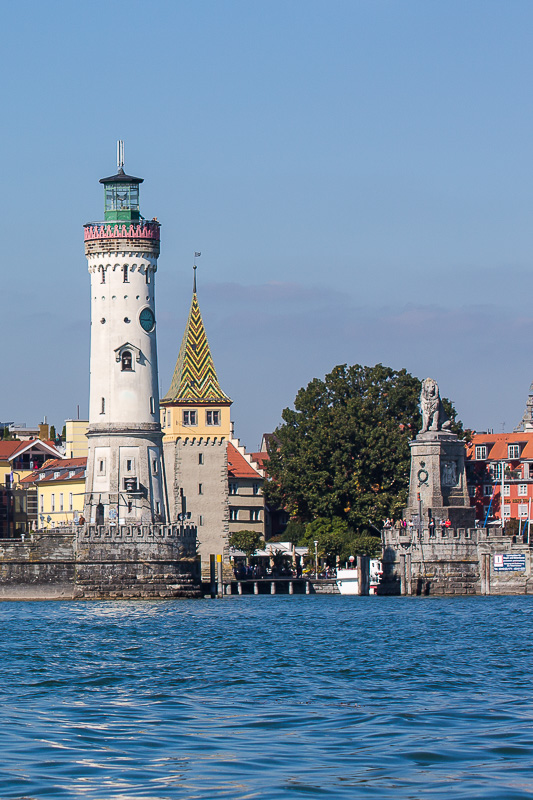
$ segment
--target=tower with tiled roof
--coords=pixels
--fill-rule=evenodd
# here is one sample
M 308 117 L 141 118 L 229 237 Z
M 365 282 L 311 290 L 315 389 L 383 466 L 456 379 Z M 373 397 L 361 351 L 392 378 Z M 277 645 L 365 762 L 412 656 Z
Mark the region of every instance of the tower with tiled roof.
M 85 517 L 87 522 L 99 525 L 148 524 L 165 521 L 166 516 L 165 489 L 162 474 L 162 436 L 159 415 L 155 304 L 155 277 L 160 245 L 160 226 L 156 219 L 147 221 L 140 215 L 139 190 L 143 179 L 127 175 L 123 168 L 123 150 L 119 142 L 118 173 L 102 180 L 105 202 L 104 221 L 85 224 L 84 228 L 85 248 L 91 282 L 91 327 L 90 392 Z
M 162 413 L 162 426 L 166 441 L 182 437 L 212 436 L 229 438 L 231 431 L 230 415 L 231 399 L 221 390 L 199 306 L 196 285 L 196 267 L 194 267 L 193 295 L 189 314 L 170 387 L 168 391 L 161 401 Z
M 209 555 L 228 555 L 227 539 L 229 528 L 227 458 L 227 444 L 231 437 L 230 409 L 232 401 L 221 388 L 210 349 L 198 302 L 195 266 L 192 301 L 169 390 L 161 401 L 161 422 L 164 435 L 164 452 L 171 520 L 188 520 L 197 527 L 198 547 L 204 573 L 209 567 Z

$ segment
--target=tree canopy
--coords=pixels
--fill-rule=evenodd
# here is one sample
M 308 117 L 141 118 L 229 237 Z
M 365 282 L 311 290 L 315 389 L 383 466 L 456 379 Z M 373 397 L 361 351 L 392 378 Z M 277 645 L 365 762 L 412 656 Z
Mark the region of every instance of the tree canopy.
M 291 516 L 303 522 L 309 522 L 319 517 L 333 520 L 336 516 L 360 533 L 375 531 L 385 517 L 398 517 L 406 502 L 409 476 L 410 456 L 409 442 L 421 427 L 419 404 L 421 381 L 404 370 L 398 371 L 379 364 L 373 367 L 339 365 L 322 380 L 315 379 L 297 393 L 293 409 L 287 407 L 282 414 L 283 424 L 277 428 L 269 446 L 269 481 L 264 488 L 267 500 L 287 509 Z M 451 403 L 443 398 L 443 405 L 452 422 L 452 430 L 461 434 L 462 429 Z
M 239 530 L 231 533 L 229 537 L 229 546 L 241 551 L 245 553 L 249 559 L 264 543 L 260 533 L 250 530 Z

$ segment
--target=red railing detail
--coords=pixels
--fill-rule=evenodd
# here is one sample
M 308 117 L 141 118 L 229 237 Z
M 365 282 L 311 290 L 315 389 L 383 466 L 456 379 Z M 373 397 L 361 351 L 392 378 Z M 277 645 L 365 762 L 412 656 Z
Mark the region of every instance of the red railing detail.
M 84 226 L 84 240 L 119 238 L 134 238 L 143 239 L 160 240 L 160 225 L 156 222 L 143 222 L 129 225 L 118 223 L 90 223 Z

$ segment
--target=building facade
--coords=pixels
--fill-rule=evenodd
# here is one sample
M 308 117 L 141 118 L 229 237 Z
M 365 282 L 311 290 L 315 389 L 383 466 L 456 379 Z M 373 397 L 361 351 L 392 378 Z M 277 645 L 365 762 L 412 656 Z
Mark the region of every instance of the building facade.
M 266 534 L 265 521 L 265 507 L 263 493 L 263 485 L 264 477 L 258 466 L 239 444 L 236 440 L 227 442 L 228 476 L 229 533 L 245 530 L 252 530 L 258 533 L 265 539 Z
M 531 507 L 533 500 L 533 429 L 520 432 L 493 434 L 474 434 L 467 448 L 467 468 L 468 482 L 471 501 L 476 510 L 476 521 L 484 526 L 499 521 L 519 520 L 523 527 L 532 516 Z
M 23 479 L 20 485 L 35 488 L 37 492 L 37 526 L 39 530 L 51 528 L 60 528 L 74 524 L 78 524 L 83 515 L 85 493 L 86 457 L 79 458 L 53 459 L 48 461 L 38 470 Z

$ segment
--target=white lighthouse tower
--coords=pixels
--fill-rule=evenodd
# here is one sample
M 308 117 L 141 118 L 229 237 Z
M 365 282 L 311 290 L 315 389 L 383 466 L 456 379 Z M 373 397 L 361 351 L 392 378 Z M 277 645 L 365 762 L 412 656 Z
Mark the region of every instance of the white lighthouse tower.
M 139 188 L 143 180 L 124 173 L 123 142 L 118 142 L 118 174 L 100 180 L 104 187 L 105 205 L 105 220 L 84 225 L 85 250 L 91 282 L 91 327 L 90 396 L 85 514 L 86 522 L 98 525 L 148 524 L 167 521 L 167 508 L 159 409 L 155 308 L 155 277 L 160 246 L 160 224 L 155 220 L 144 220 L 139 211 Z

